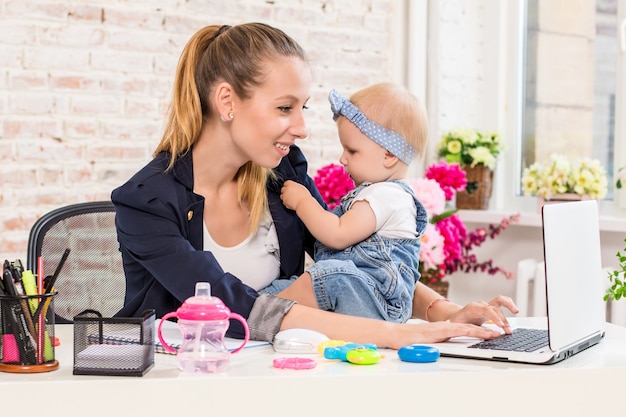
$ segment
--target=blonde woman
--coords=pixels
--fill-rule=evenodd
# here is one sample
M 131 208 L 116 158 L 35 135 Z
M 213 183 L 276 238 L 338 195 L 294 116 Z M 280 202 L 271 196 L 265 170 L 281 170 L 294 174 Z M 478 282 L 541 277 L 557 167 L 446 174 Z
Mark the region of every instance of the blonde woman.
M 423 317 L 427 306 L 431 304 L 429 317 L 438 322 L 416 325 L 402 324 L 339 314 L 309 307 L 284 298 L 257 292 L 277 278 L 289 279 L 303 273 L 305 250 L 312 254 L 314 240 L 295 213 L 280 202 L 280 190 L 285 180 L 291 179 L 305 185 L 319 203 L 324 204 L 307 173 L 307 161 L 294 143 L 308 135 L 303 115 L 310 95 L 311 73 L 303 51 L 295 41 L 280 30 L 261 23 L 248 23 L 235 26 L 206 26 L 193 35 L 181 55 L 174 84 L 174 96 L 166 128 L 153 160 L 113 193 L 119 241 L 127 280 L 126 304 L 118 316 L 134 316 L 149 308 L 155 309 L 159 317 L 178 308 L 184 300 L 193 295 L 196 281 L 211 282 L 212 294 L 218 297 L 231 309 L 247 319 L 252 339 L 272 341 L 278 331 L 289 328 L 307 328 L 319 331 L 331 338 L 371 343 L 396 348 L 412 343 L 437 341 L 460 335 L 493 338 L 499 333 L 475 325 L 491 319 L 505 327 L 506 321 L 500 307 L 515 308 L 510 298 L 498 296 L 490 303 L 473 303 L 464 307 L 448 302 L 434 302 L 438 297 L 435 292 L 419 291 L 414 301 L 415 315 Z M 233 323 L 228 334 L 233 337 L 243 337 L 243 328 Z

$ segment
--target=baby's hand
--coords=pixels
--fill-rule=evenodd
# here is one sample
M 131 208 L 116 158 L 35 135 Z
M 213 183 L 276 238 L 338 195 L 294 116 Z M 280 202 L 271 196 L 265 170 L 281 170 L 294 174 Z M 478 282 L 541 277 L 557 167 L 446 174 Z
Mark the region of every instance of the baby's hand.
M 310 194 L 307 188 L 300 184 L 290 180 L 286 180 L 282 188 L 280 197 L 283 203 L 286 207 L 290 209 L 295 211 L 299 203 L 304 199 L 310 196 Z

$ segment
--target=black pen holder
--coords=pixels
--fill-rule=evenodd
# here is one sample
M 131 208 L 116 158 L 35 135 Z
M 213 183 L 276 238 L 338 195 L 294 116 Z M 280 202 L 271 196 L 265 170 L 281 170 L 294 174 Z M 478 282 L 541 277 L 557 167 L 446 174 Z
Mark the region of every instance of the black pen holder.
M 73 375 L 80 375 L 143 376 L 154 364 L 155 316 L 155 310 L 147 310 L 139 317 L 128 318 L 124 317 L 103 318 L 101 314 L 94 310 L 86 310 L 73 318 L 74 334 L 74 360 Z
M 59 364 L 55 357 L 54 316 L 54 298 L 57 292 L 28 296 L 16 296 L 0 295 L 0 337 L 0 371 L 18 373 L 31 373 L 52 371 L 58 368 Z

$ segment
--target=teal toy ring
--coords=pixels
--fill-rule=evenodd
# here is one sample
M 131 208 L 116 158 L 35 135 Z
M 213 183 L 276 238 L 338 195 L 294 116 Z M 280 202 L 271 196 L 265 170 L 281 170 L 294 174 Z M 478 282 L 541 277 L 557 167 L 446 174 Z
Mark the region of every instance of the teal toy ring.
M 410 345 L 402 347 L 398 350 L 398 355 L 401 361 L 408 362 L 420 363 L 424 363 L 435 362 L 439 358 L 440 354 L 439 350 L 435 347 L 422 345 Z

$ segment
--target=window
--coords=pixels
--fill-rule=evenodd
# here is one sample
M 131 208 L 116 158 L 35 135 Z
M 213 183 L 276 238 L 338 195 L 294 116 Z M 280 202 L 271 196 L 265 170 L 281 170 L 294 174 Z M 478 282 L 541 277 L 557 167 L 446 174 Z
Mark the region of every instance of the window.
M 625 135 L 624 121 L 615 116 L 626 114 L 624 107 L 626 67 L 624 63 L 626 0 L 585 0 L 574 2 L 561 2 L 546 0 L 528 0 L 524 11 L 523 42 L 522 105 L 520 113 L 518 179 L 522 169 L 536 161 L 545 161 L 552 152 L 566 155 L 572 160 L 579 157 L 590 157 L 599 159 L 607 170 L 609 182 L 609 194 L 602 204 L 604 213 L 616 208 L 613 192 L 614 174 L 622 166 L 626 165 L 626 151 L 620 145 Z M 519 186 L 518 196 L 522 194 Z

